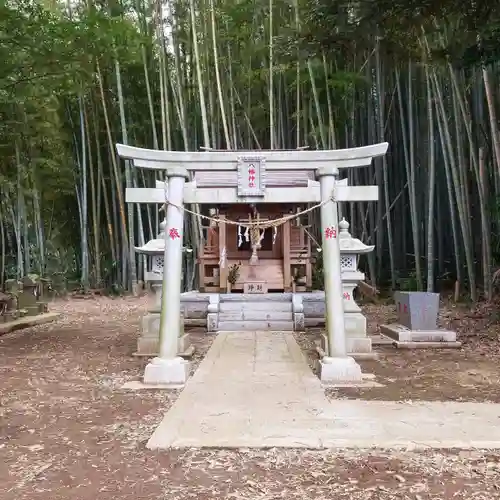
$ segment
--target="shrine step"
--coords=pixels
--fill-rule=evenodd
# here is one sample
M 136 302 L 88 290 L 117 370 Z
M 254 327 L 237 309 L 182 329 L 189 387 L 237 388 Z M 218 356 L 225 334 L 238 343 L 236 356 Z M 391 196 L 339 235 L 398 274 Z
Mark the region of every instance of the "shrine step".
M 294 327 L 293 318 L 292 293 L 267 293 L 265 294 L 224 294 L 220 295 L 218 326 L 219 331 L 256 331 L 260 330 L 271 331 L 293 331 Z
M 253 321 L 249 320 L 241 321 L 226 321 L 219 319 L 218 330 L 221 331 L 293 331 L 293 321 L 277 321 L 273 320 L 265 321 Z
M 273 313 L 275 312 L 280 313 L 286 313 L 290 315 L 292 312 L 292 302 L 278 302 L 274 301 L 268 302 L 256 302 L 252 301 L 246 302 L 224 302 L 220 301 L 219 308 L 220 314 L 229 313 L 233 313 L 245 311 L 253 311 L 258 312 L 262 315 L 268 312 Z
M 262 309 L 256 309 L 247 307 L 236 310 L 223 310 L 222 307 L 219 317 L 219 322 L 224 321 L 279 321 L 292 321 L 292 315 L 291 308 L 287 310 L 276 310 L 276 308 Z
M 274 293 L 254 294 L 232 293 L 227 294 L 220 294 L 220 303 L 239 303 L 243 302 L 248 303 L 248 302 L 255 303 L 263 303 L 274 302 L 291 303 L 292 297 L 292 293 Z

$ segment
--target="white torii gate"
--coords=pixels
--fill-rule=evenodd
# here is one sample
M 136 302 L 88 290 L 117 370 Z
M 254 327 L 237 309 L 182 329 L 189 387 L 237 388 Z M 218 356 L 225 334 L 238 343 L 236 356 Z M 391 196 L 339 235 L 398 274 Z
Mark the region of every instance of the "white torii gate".
M 338 202 L 367 201 L 378 201 L 379 186 L 349 186 L 336 184 L 339 169 L 370 166 L 373 158 L 386 154 L 388 142 L 364 147 L 340 150 L 238 151 L 183 152 L 145 149 L 117 144 L 118 154 L 123 158 L 132 160 L 135 167 L 165 171 L 168 179 L 168 202 L 166 212 L 165 251 L 159 355 L 145 367 L 144 384 L 183 385 L 189 375 L 189 363 L 176 355 L 180 324 L 183 218 L 183 204 L 280 203 L 320 203 L 325 295 L 325 308 L 328 349 L 327 355 L 321 361 L 321 380 L 332 382 L 356 382 L 362 380 L 361 368 L 352 357 L 347 356 L 338 235 Z M 273 172 L 285 170 L 314 171 L 319 181 L 308 181 L 307 187 L 266 187 L 267 179 L 272 177 Z M 126 188 L 126 202 L 165 204 L 165 188 Z M 224 172 L 236 181 L 231 187 L 197 186 L 196 173 L 200 171 Z M 189 172 L 195 172 L 194 180 L 188 183 Z

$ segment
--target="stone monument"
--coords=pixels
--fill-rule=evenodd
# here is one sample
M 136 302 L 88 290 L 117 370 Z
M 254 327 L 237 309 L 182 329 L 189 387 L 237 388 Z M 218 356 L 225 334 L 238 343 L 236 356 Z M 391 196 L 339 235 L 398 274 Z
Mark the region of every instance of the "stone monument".
M 398 322 L 393 324 L 385 325 L 381 325 L 382 334 L 395 340 L 396 347 L 460 347 L 461 343 L 456 341 L 456 332 L 438 328 L 437 321 L 439 309 L 439 294 L 426 292 L 409 292 L 397 291 L 394 295 L 398 317 Z
M 6 333 L 27 327 L 54 321 L 60 317 L 59 313 L 48 312 L 48 304 L 47 300 L 50 290 L 50 280 L 40 279 L 36 274 L 29 274 L 18 281 L 17 279 L 8 279 L 5 283 L 4 292 L 0 292 L 0 334 Z

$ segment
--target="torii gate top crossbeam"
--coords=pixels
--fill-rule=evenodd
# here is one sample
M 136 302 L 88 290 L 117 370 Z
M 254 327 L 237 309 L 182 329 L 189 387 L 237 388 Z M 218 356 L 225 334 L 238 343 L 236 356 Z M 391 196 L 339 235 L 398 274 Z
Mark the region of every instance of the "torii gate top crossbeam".
M 133 160 L 135 167 L 160 170 L 164 170 L 170 167 L 183 167 L 188 170 L 236 170 L 239 158 L 243 156 L 264 156 L 266 163 L 266 170 L 315 170 L 320 167 L 331 166 L 339 168 L 348 168 L 369 166 L 374 157 L 384 156 L 388 148 L 388 142 L 350 149 L 325 150 L 310 151 L 306 150 L 263 150 L 245 151 L 241 150 L 223 151 L 186 152 L 144 149 L 121 144 L 117 144 L 117 151 L 121 157 Z

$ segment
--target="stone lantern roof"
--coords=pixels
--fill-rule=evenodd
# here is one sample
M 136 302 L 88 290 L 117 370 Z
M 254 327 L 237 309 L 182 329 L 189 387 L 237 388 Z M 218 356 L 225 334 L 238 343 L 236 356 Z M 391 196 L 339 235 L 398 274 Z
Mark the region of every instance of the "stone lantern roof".
M 144 245 L 140 247 L 134 247 L 137 253 L 152 256 L 159 255 L 163 255 L 165 247 L 165 238 L 166 220 L 163 220 L 160 224 L 160 232 L 157 237 L 157 238 L 150 240 Z M 191 253 L 192 249 L 186 247 L 182 247 L 183 252 Z
M 339 223 L 339 242 L 340 252 L 344 254 L 365 254 L 370 252 L 374 250 L 375 246 L 370 246 L 366 245 L 360 240 L 356 238 L 353 238 L 349 231 L 350 225 L 344 217 Z

